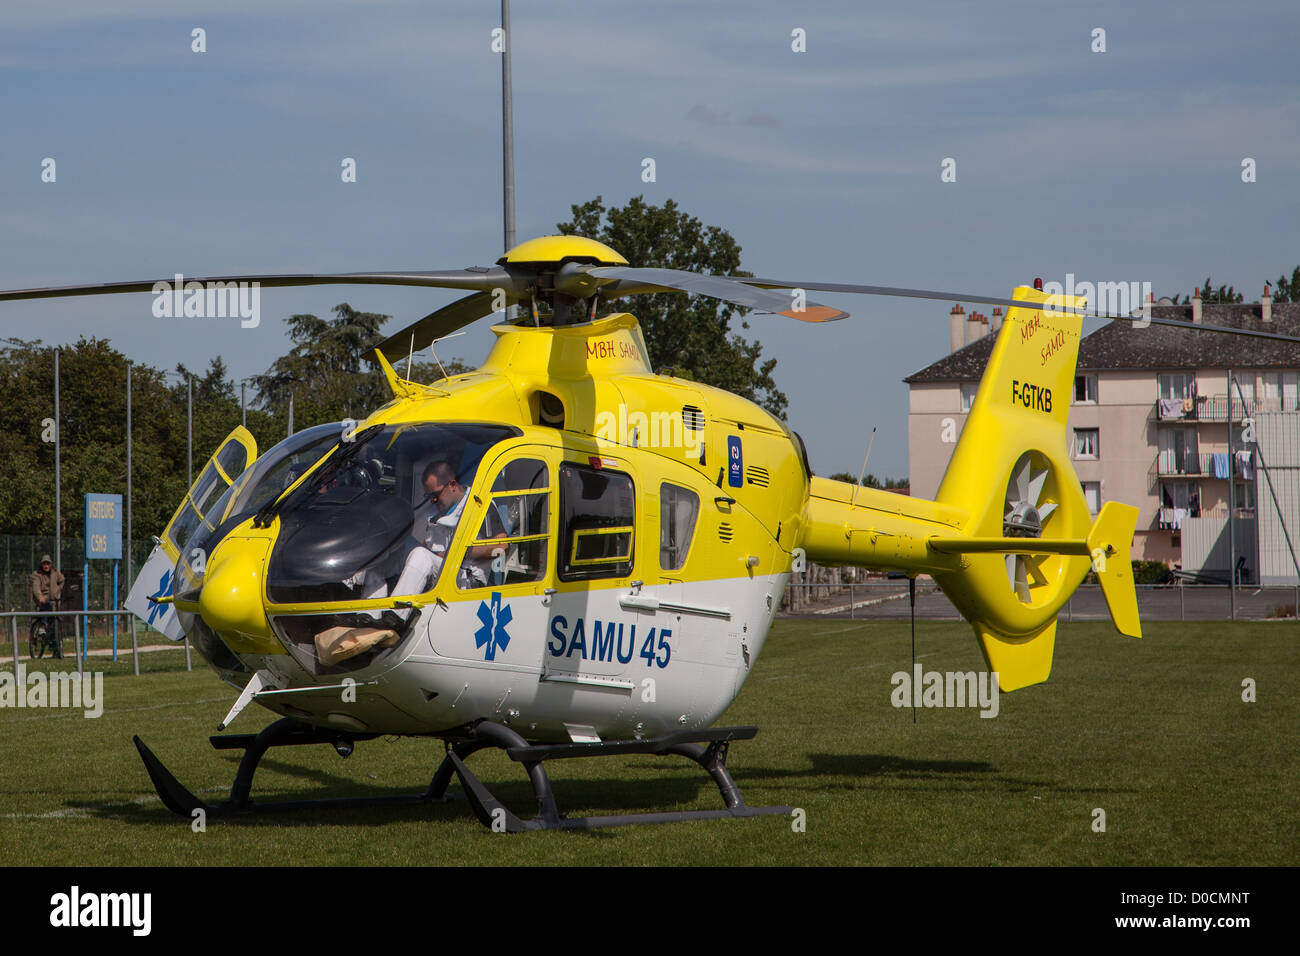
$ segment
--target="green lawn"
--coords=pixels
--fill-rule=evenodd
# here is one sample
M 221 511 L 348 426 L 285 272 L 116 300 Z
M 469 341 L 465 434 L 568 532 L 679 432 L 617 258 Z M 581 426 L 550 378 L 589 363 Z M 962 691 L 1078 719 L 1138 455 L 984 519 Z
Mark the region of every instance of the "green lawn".
M 105 669 L 105 713 L 94 721 L 66 712 L 1 709 L 0 851 L 10 865 L 92 864 L 902 864 L 1192 865 L 1292 864 L 1300 853 L 1297 822 L 1300 633 L 1293 623 L 1148 624 L 1143 641 L 1124 640 L 1103 624 L 1061 624 L 1054 674 L 1049 683 L 1001 697 L 998 717 L 981 720 L 976 709 L 922 709 L 914 726 L 911 711 L 892 707 L 890 674 L 911 668 L 906 622 L 779 621 L 751 679 L 723 722 L 759 724 L 758 738 L 733 745 L 730 766 L 749 804 L 788 804 L 806 811 L 806 833 L 793 832 L 789 819 L 778 817 L 619 828 L 589 833 L 495 834 L 479 826 L 463 802 L 423 807 L 299 812 L 211 821 L 201 834 L 160 806 L 130 740 L 138 732 L 185 785 L 215 803 L 232 780 L 238 754 L 211 750 L 206 741 L 235 695 L 200 662 L 187 674 L 180 651 L 141 655 L 143 677 L 131 677 L 130 657 Z M 259 770 L 255 796 L 406 792 L 423 788 L 442 749 L 434 742 L 404 739 L 363 742 L 346 762 L 325 746 L 273 750 Z M 704 774 L 681 758 L 631 757 L 555 762 L 550 770 L 562 811 L 579 814 L 721 806 L 716 790 Z M 972 670 L 983 666 L 970 630 L 958 623 L 918 624 L 918 657 L 926 670 Z M 469 763 L 518 812 L 531 814 L 531 793 L 518 766 L 499 754 L 480 753 Z M 260 709 L 249 708 L 231 730 L 249 733 L 263 724 Z M 1258 702 L 1242 703 L 1242 680 L 1256 680 Z M 1106 811 L 1106 832 L 1092 831 L 1095 808 Z

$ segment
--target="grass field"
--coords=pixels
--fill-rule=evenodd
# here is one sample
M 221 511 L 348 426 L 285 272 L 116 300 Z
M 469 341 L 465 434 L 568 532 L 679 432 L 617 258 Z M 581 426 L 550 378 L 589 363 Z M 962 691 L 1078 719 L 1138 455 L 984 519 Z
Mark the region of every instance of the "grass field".
M 729 764 L 749 804 L 789 804 L 806 811 L 806 833 L 781 817 L 628 827 L 588 833 L 495 834 L 479 826 L 463 802 L 420 807 L 298 812 L 211 822 L 201 834 L 161 807 L 130 741 L 138 732 L 185 785 L 215 803 L 232 781 L 238 754 L 214 751 L 206 743 L 234 696 L 199 660 L 189 674 L 178 651 L 141 655 L 142 677 L 130 677 L 130 663 L 92 665 L 106 671 L 104 716 L 90 721 L 77 712 L 0 709 L 0 852 L 9 865 L 526 864 L 613 864 L 1184 865 L 1293 864 L 1300 852 L 1297 822 L 1300 634 L 1293 623 L 1148 624 L 1143 641 L 1126 640 L 1102 624 L 1061 624 L 1052 680 L 1001 698 L 999 716 L 983 720 L 976 709 L 921 709 L 917 716 L 891 705 L 891 673 L 911 667 L 907 623 L 780 620 L 744 690 L 722 722 L 759 724 L 759 737 L 733 746 Z M 346 762 L 325 746 L 272 750 L 258 772 L 254 795 L 265 798 L 422 790 L 442 749 L 435 742 L 404 739 L 363 742 Z M 562 810 L 573 815 L 721 806 L 708 776 L 681 758 L 633 757 L 557 762 L 549 768 Z M 983 666 L 969 629 L 960 623 L 921 623 L 917 635 L 919 661 L 926 670 L 974 670 Z M 520 814 L 533 814 L 531 792 L 519 768 L 502 755 L 482 752 L 469 763 Z M 254 706 L 231 729 L 249 733 L 270 719 Z M 1258 702 L 1242 702 L 1244 678 L 1256 681 Z M 1095 808 L 1105 810 L 1106 832 L 1093 832 Z

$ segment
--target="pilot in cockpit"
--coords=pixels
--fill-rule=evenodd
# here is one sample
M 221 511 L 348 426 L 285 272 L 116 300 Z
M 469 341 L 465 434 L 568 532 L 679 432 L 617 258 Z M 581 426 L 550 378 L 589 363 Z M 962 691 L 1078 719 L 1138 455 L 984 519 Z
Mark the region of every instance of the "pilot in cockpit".
M 450 463 L 445 460 L 435 460 L 426 465 L 420 478 L 425 498 L 417 512 L 402 570 L 392 591 L 392 597 L 424 593 L 438 577 L 470 491 L 470 487 L 460 484 Z M 482 545 L 468 548 L 460 571 L 462 587 L 485 586 L 489 581 L 491 561 L 498 546 Z M 362 584 L 362 598 L 369 600 L 381 599 L 389 596 L 385 576 L 373 569 L 368 569 L 345 582 L 351 585 Z M 506 531 L 495 508 L 489 508 L 479 538 L 505 538 Z

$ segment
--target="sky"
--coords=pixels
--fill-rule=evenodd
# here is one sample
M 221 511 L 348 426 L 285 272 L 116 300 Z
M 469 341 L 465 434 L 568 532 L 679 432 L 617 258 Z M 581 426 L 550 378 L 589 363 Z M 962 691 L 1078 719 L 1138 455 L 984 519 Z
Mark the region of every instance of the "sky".
M 1157 296 L 1187 293 L 1208 275 L 1257 299 L 1263 285 L 1300 263 L 1300 63 L 1294 56 L 1300 9 L 1292 0 L 1230 3 L 1064 2 L 622 2 L 515 0 L 512 29 L 518 240 L 554 232 L 577 202 L 675 199 L 686 213 L 732 232 L 752 273 L 786 279 L 952 289 L 1001 297 L 1032 281 L 1150 282 Z M 0 288 L 223 274 L 447 269 L 494 262 L 502 251 L 500 56 L 491 50 L 499 3 L 302 0 L 58 0 L 0 8 Z M 867 470 L 893 478 L 907 475 L 907 389 L 901 379 L 947 353 L 949 303 L 818 294 L 851 318 L 819 326 L 753 314 L 746 335 L 761 341 L 817 473 L 858 472 L 872 427 L 878 429 Z M 199 370 L 220 354 L 236 379 L 259 374 L 289 347 L 283 320 L 295 312 L 325 315 L 338 303 L 392 315 L 393 330 L 456 297 L 451 291 L 364 287 L 262 290 L 260 325 L 243 329 L 237 319 L 157 319 L 149 294 L 0 304 L 0 335 L 60 344 L 99 335 L 138 362 Z M 493 340 L 486 320 L 443 348 L 447 355 L 479 363 Z M 356 160 L 356 182 L 342 182 L 343 159 Z M 193 29 L 205 30 L 206 52 L 193 52 Z M 655 182 L 642 181 L 644 158 L 655 159 Z M 43 160 L 55 160 L 55 182 L 42 181 Z M 943 160 L 955 161 L 955 181 L 941 181 Z M 1254 160 L 1254 182 L 1243 182 L 1244 160 Z

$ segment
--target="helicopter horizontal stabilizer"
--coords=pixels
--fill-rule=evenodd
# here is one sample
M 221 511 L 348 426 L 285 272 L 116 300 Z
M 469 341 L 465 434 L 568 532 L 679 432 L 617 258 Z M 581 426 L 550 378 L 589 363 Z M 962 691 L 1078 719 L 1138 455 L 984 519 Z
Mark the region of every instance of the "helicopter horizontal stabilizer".
M 970 537 L 931 537 L 928 546 L 935 552 L 957 554 L 1046 555 L 1075 555 L 1090 557 L 1116 629 L 1127 636 L 1142 637 L 1131 561 L 1109 559 L 1114 555 L 1130 553 L 1138 512 L 1135 507 L 1118 502 L 1107 502 L 1085 539 L 1062 539 L 1011 537 L 980 538 Z

